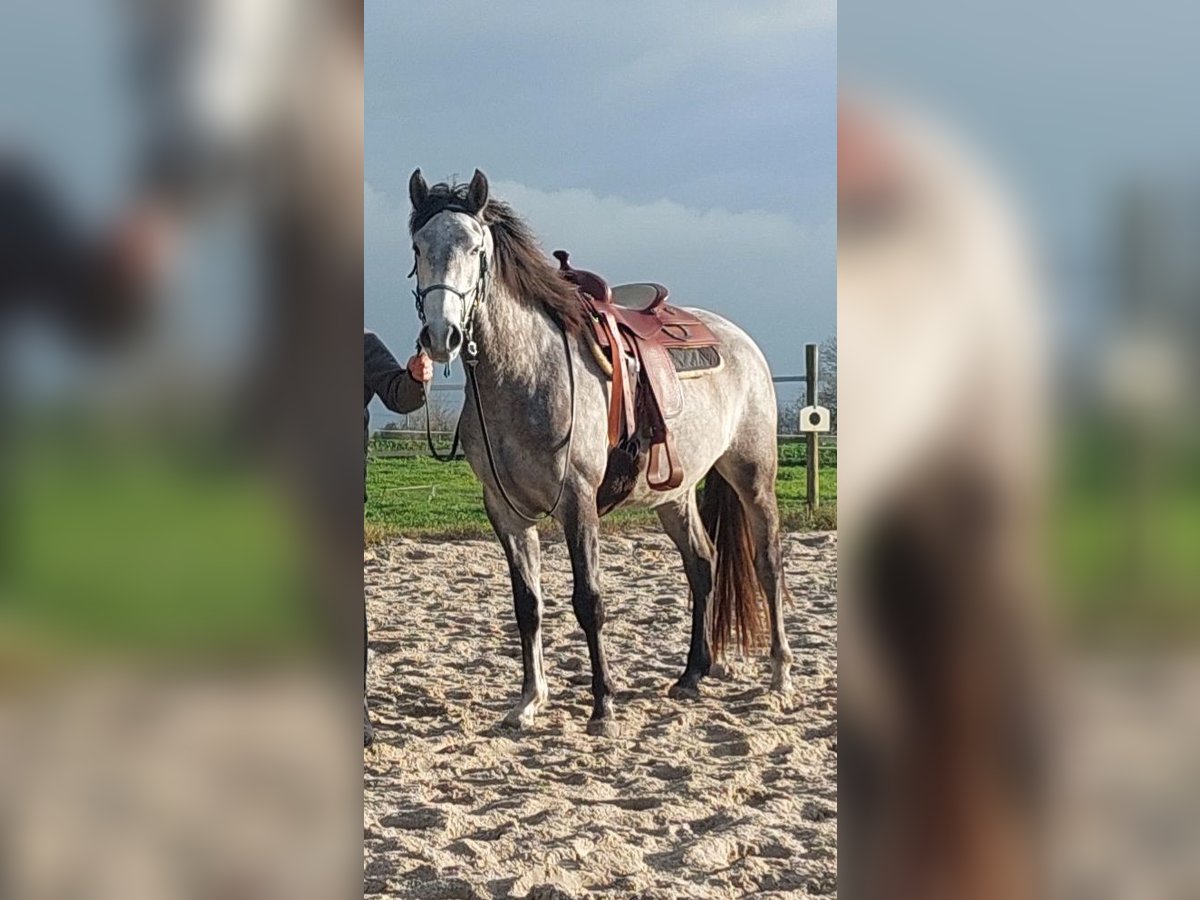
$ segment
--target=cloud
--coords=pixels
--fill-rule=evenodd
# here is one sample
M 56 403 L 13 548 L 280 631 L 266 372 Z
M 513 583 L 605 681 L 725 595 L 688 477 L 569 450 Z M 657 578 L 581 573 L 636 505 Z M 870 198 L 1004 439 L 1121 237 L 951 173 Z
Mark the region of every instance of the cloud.
M 669 25 L 672 40 L 654 40 L 654 31 L 643 31 L 642 38 L 647 42 L 634 59 L 617 69 L 614 81 L 624 87 L 643 91 L 649 86 L 659 91 L 672 82 L 718 64 L 726 75 L 764 77 L 787 72 L 795 66 L 796 55 L 803 39 L 813 33 L 831 33 L 836 30 L 836 3 L 832 0 L 814 0 L 808 3 L 798 3 L 793 0 L 778 0 L 752 9 L 725 2 L 699 10 L 693 9 L 690 14 L 691 26 L 678 21 Z
M 630 2 L 595 3 L 566 0 L 549 13 L 543 5 L 462 3 L 448 0 L 413 16 L 410 3 L 377 3 L 367 6 L 365 92 L 366 176 L 380 189 L 400 193 L 410 170 L 420 164 L 429 175 L 468 174 L 478 165 L 493 175 L 544 188 L 586 187 L 646 204 L 664 196 L 694 208 L 771 209 L 810 224 L 831 217 L 834 204 L 836 77 L 836 6 L 833 0 L 771 0 L 747 5 L 715 0 L 645 4 Z
M 654 280 L 668 285 L 673 302 L 712 309 L 739 323 L 760 344 L 778 375 L 802 372 L 804 341 L 820 341 L 835 328 L 833 259 L 835 232 L 833 221 L 810 228 L 781 213 L 758 210 L 699 209 L 668 200 L 641 203 L 584 189 L 544 190 L 517 181 L 493 181 L 493 194 L 510 202 L 531 224 L 546 250 L 569 249 L 577 265 L 598 271 L 612 282 Z M 406 299 L 398 311 L 395 298 L 407 295 L 408 283 L 403 279 L 411 262 L 406 230 L 407 198 L 388 195 L 365 184 L 366 323 L 388 338 L 410 343 L 417 324 Z

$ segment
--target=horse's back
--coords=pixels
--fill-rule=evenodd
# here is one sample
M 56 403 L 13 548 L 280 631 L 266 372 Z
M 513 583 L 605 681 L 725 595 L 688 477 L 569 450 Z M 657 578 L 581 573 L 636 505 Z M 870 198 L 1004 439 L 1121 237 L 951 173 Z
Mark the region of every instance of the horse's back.
M 771 429 L 773 434 L 777 415 L 775 394 L 770 369 L 764 354 L 752 338 L 741 327 L 718 313 L 703 309 L 688 307 L 687 311 L 693 313 L 705 323 L 719 340 L 720 365 L 712 375 L 715 387 L 726 395 L 724 406 L 733 406 L 726 392 L 741 389 L 743 412 L 760 415 L 766 407 L 771 413 Z M 685 387 L 694 380 L 703 385 L 704 377 L 696 379 L 684 378 Z

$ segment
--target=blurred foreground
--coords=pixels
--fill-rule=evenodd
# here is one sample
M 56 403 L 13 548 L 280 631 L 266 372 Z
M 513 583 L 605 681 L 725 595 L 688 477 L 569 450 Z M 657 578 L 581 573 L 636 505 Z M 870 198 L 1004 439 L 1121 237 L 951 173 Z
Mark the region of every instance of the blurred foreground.
M 358 709 L 361 673 L 361 449 L 356 404 L 361 382 L 361 8 L 348 3 L 247 4 L 233 1 L 33 4 L 22 0 L 5 8 L 0 29 L 0 530 L 0 897 L 330 897 L 357 894 L 361 872 Z
M 1200 422 L 1186 389 L 1196 384 L 1199 277 L 1194 251 L 1200 192 L 1176 193 L 1170 176 L 1124 164 L 1088 184 L 1095 195 L 1071 210 L 1020 203 L 951 124 L 908 103 L 846 89 L 839 117 L 839 520 L 841 547 L 839 641 L 840 889 L 846 898 L 876 898 L 1191 897 L 1200 895 L 1197 690 L 1200 621 Z M 976 69 L 968 64 L 958 82 L 937 52 L 926 58 L 908 21 L 900 31 L 914 43 L 891 60 L 915 94 L 955 111 Z M 1055 160 L 1024 158 L 1023 178 L 1032 185 Z M 972 126 L 1013 112 L 1000 103 L 972 110 Z M 1011 124 L 996 153 L 1011 156 L 1023 136 Z M 924 89 L 941 61 L 945 94 Z M 1069 135 L 1049 130 L 1038 136 L 1071 145 Z M 854 29 L 842 31 L 842 45 L 854 47 Z

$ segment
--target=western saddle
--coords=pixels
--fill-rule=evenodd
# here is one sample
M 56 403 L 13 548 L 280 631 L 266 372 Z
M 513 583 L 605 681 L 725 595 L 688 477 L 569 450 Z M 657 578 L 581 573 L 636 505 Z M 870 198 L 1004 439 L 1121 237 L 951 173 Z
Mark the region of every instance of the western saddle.
M 636 459 L 640 454 L 643 438 L 648 439 L 649 451 L 646 478 L 650 489 L 664 491 L 678 488 L 684 479 L 668 424 L 683 410 L 683 392 L 670 350 L 719 346 L 719 341 L 709 328 L 693 314 L 666 303 L 668 289 L 657 283 L 635 283 L 611 287 L 597 274 L 571 267 L 567 251 L 559 250 L 553 253 L 559 262 L 561 275 L 576 285 L 589 312 L 596 344 L 606 356 L 612 374 L 607 433 L 610 452 L 620 447 Z

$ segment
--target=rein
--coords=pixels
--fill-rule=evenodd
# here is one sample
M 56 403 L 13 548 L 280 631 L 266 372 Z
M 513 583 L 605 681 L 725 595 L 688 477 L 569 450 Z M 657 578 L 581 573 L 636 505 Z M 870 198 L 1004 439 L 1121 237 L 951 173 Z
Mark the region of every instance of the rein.
M 481 254 L 480 275 L 473 289 L 463 292 L 443 283 L 413 290 L 419 319 L 425 326 L 424 297 L 435 289 L 447 290 L 459 296 L 465 303 L 467 296 L 474 294 L 475 303 L 470 304 L 463 330 L 465 339 L 463 361 L 480 426 L 489 467 L 498 490 L 510 510 L 521 519 L 533 523 L 552 516 L 561 504 L 570 470 L 576 411 L 576 390 L 574 362 L 566 329 L 560 323 L 554 322 L 560 331 L 567 363 L 571 405 L 570 423 L 566 444 L 566 454 L 559 486 L 554 502 L 548 510 L 532 516 L 521 509 L 511 497 L 500 476 L 484 414 L 479 385 L 475 372 L 478 361 L 478 348 L 473 336 L 476 309 L 487 299 L 489 272 L 486 254 Z M 460 442 L 461 412 L 460 424 L 456 426 L 449 454 L 438 454 L 432 436 L 427 387 L 421 384 L 425 410 L 427 444 L 432 457 L 440 462 L 451 462 L 456 456 Z M 449 374 L 450 366 L 447 362 L 444 373 Z M 416 274 L 416 262 L 410 275 Z
M 531 515 L 520 509 L 510 496 L 500 477 L 489 435 L 481 402 L 478 382 L 475 376 L 475 367 L 478 362 L 477 357 L 465 361 L 489 465 L 498 489 L 511 511 L 519 517 L 531 523 L 550 517 L 558 508 L 564 495 L 566 482 L 569 474 L 574 432 L 576 405 L 576 394 L 574 364 L 567 331 L 559 326 L 567 362 L 571 402 L 571 416 L 566 445 L 566 454 L 559 486 L 554 502 L 549 509 L 536 515 Z

